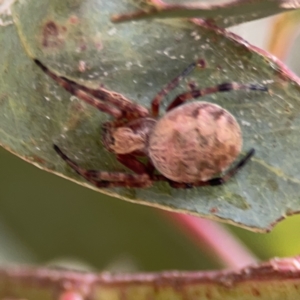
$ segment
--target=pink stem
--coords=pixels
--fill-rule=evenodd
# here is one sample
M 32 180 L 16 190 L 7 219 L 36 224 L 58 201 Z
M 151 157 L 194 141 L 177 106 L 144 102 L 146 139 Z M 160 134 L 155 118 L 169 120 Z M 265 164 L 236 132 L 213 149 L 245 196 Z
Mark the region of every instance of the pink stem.
M 226 268 L 235 269 L 239 269 L 257 262 L 257 260 L 253 254 L 234 236 L 223 226 L 213 221 L 193 216 L 177 213 L 163 212 L 182 230 L 203 250 L 216 261 Z

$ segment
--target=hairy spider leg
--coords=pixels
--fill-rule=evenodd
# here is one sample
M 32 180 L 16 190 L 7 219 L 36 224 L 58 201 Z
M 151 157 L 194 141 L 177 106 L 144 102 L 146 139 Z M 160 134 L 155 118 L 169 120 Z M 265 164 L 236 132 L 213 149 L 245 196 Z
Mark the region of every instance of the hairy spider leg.
M 129 169 L 138 174 L 148 174 L 148 170 L 146 166 L 141 162 L 133 155 L 130 154 L 120 155 L 121 154 L 117 155 L 117 160 Z
M 73 95 L 102 111 L 111 115 L 115 118 L 118 119 L 126 117 L 126 118 L 131 119 L 149 116 L 148 110 L 142 106 L 132 102 L 120 94 L 112 91 L 107 90 L 103 88 L 95 89 L 89 88 L 64 77 L 59 76 L 54 73 L 39 61 L 40 60 L 35 59 L 34 62 L 50 77 L 66 90 Z
M 201 181 L 193 183 L 182 183 L 171 181 L 166 178 L 167 181 L 169 181 L 170 186 L 174 188 L 191 188 L 195 187 L 212 186 L 217 186 L 222 185 L 224 184 L 234 176 L 235 176 L 240 169 L 247 163 L 254 154 L 255 153 L 255 149 L 251 148 L 247 153 L 234 167 L 230 169 L 221 177 L 214 178 L 207 181 Z
M 229 180 L 247 163 L 254 154 L 256 150 L 252 149 L 241 160 L 222 177 L 214 178 L 207 181 L 201 181 L 193 183 L 185 183 L 175 182 L 162 175 L 153 175 L 152 179 L 147 172 L 147 168 L 141 162 L 138 167 L 128 164 L 128 157 L 126 163 L 123 164 L 139 174 L 130 174 L 119 172 L 112 172 L 93 170 L 89 170 L 79 167 L 77 163 L 76 163 L 63 153 L 57 145 L 53 145 L 54 149 L 57 153 L 74 171 L 97 187 L 101 188 L 118 187 L 124 187 L 143 188 L 150 187 L 154 181 L 165 181 L 169 183 L 172 188 L 181 188 L 186 189 L 195 187 L 212 186 L 216 186 L 225 184 Z M 123 163 L 122 158 L 119 162 Z
M 152 185 L 152 181 L 147 173 L 139 174 L 130 174 L 119 172 L 111 172 L 95 170 L 89 170 L 79 167 L 77 163 L 76 163 L 63 153 L 61 149 L 57 145 L 53 145 L 54 149 L 61 158 L 75 171 L 81 176 L 94 185 L 99 188 L 106 187 L 127 187 L 144 188 L 148 187 Z
M 157 117 L 159 114 L 159 108 L 162 101 L 165 96 L 175 88 L 176 88 L 181 81 L 188 75 L 193 71 L 196 66 L 200 66 L 202 68 L 206 67 L 205 66 L 205 61 L 201 59 L 200 59 L 196 62 L 192 63 L 177 76 L 172 80 L 165 86 L 163 88 L 155 97 L 152 101 L 152 105 L 151 109 L 153 117 Z
M 219 92 L 226 92 L 234 90 L 243 90 L 262 91 L 266 92 L 269 90 L 266 86 L 254 84 L 242 84 L 234 82 L 230 83 L 224 83 L 214 86 L 206 88 L 200 89 L 192 89 L 191 91 L 178 95 L 169 105 L 166 110 L 169 111 L 191 99 L 195 99 L 209 94 L 213 94 Z
M 117 160 L 129 169 L 138 174 L 148 174 L 151 178 L 152 180 L 155 169 L 155 168 L 149 159 L 146 164 L 146 165 L 139 161 L 135 156 L 130 154 L 125 154 L 127 155 L 117 155 Z

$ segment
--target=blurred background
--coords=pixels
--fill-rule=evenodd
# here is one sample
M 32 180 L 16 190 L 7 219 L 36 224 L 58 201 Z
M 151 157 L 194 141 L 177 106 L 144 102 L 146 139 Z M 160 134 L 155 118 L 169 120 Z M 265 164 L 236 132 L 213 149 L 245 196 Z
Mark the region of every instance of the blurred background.
M 183 231 L 159 210 L 118 200 L 84 188 L 66 180 L 40 170 L 0 148 L 0 264 L 21 264 L 56 265 L 95 271 L 109 270 L 118 271 L 156 271 L 173 269 L 184 270 L 200 270 L 221 268 L 221 266 L 213 257 L 209 256 Z M 300 41 L 298 34 L 300 14 L 295 12 L 250 23 L 231 29 L 251 43 L 270 51 L 284 61 L 292 70 L 300 75 L 299 51 Z M 233 226 L 225 226 L 261 260 L 266 260 L 275 256 L 292 256 L 300 253 L 300 231 L 294 228 L 300 228 L 300 216 L 293 216 L 277 225 L 272 233 L 266 234 L 253 233 Z

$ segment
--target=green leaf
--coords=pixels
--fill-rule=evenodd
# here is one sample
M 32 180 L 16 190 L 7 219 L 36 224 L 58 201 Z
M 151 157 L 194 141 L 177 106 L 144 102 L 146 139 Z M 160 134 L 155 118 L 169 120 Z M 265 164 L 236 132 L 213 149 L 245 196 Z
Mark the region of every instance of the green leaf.
M 234 0 L 218 3 L 211 3 L 207 1 L 196 0 L 192 1 L 178 0 L 169 0 L 165 1 L 157 0 L 144 0 L 142 1 L 138 1 L 140 6 L 142 5 L 144 9 L 131 12 L 121 11 L 118 10 L 118 14 L 112 15 L 112 20 L 117 23 L 118 22 L 151 18 L 202 18 L 221 27 L 228 27 L 266 17 L 283 12 L 296 9 L 300 7 L 300 4 L 292 0 Z
M 3 147 L 41 168 L 58 174 L 91 188 L 96 189 L 79 176 L 53 151 L 53 143 L 59 145 L 67 155 L 77 161 L 80 166 L 94 169 L 129 172 L 126 168 L 117 162 L 113 154 L 106 152 L 101 142 L 101 124 L 109 119 L 107 115 L 73 97 L 39 69 L 33 62 L 33 58 L 37 58 L 50 68 L 53 72 L 94 88 L 101 85 L 149 108 L 152 99 L 161 88 L 195 59 L 204 58 L 208 68 L 195 70 L 187 80 L 196 82 L 201 88 L 229 81 L 237 81 L 243 83 L 268 83 L 271 93 L 241 91 L 211 95 L 202 99 L 222 105 L 236 117 L 242 128 L 244 139 L 243 153 L 254 146 L 257 155 L 245 166 L 237 176 L 221 187 L 194 188 L 189 190 L 171 189 L 167 183 L 159 183 L 148 189 L 136 189 L 118 188 L 100 191 L 133 202 L 178 211 L 182 211 L 232 223 L 254 230 L 265 231 L 285 216 L 300 211 L 299 183 L 300 179 L 298 151 L 299 147 L 298 127 L 300 122 L 299 80 L 273 57 L 254 47 L 238 37 L 201 21 L 197 24 L 180 20 L 131 23 L 115 25 L 110 22 L 111 14 L 133 8 L 124 1 L 84 0 L 71 1 L 29 0 L 15 2 L 11 8 L 12 15 L 2 15 L 6 25 L 0 27 L 1 54 L 0 59 L 0 103 L 1 107 L 0 130 L 0 142 Z M 188 88 L 184 82 L 168 97 L 167 102 Z
M 77 299 L 107 299 L 134 299 L 138 300 L 149 299 L 201 299 L 205 300 L 212 299 L 232 300 L 237 299 L 251 300 L 258 299 L 278 299 L 293 300 L 299 298 L 300 279 L 299 258 L 277 259 L 238 271 L 192 272 L 177 272 L 126 274 L 113 275 L 108 273 L 98 274 L 46 269 L 33 269 L 17 267 L 0 270 L 0 297 L 5 298 L 13 294 L 15 298 L 32 300 L 39 299 Z

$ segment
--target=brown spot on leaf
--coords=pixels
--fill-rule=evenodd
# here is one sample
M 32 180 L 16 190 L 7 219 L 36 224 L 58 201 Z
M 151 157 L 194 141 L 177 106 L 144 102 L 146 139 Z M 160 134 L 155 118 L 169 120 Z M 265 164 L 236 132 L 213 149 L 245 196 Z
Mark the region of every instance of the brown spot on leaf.
M 44 26 L 42 32 L 42 43 L 43 47 L 48 48 L 55 48 L 60 46 L 63 42 L 62 33 L 66 32 L 66 28 L 64 27 L 60 27 L 53 21 L 48 21 Z
M 79 18 L 76 16 L 74 15 L 70 17 L 68 21 L 70 22 L 68 23 L 72 23 L 70 24 L 74 25 L 78 23 L 79 23 Z
M 219 209 L 217 207 L 213 207 L 210 209 L 210 213 L 214 214 L 219 212 Z
M 80 37 L 76 38 L 76 44 L 77 42 L 76 48 L 77 46 L 76 51 L 81 52 L 83 52 L 87 50 L 88 48 L 87 42 L 85 38 L 86 37 Z
M 99 41 L 95 43 L 95 46 L 98 51 L 102 50 L 103 48 L 104 47 L 102 42 Z

